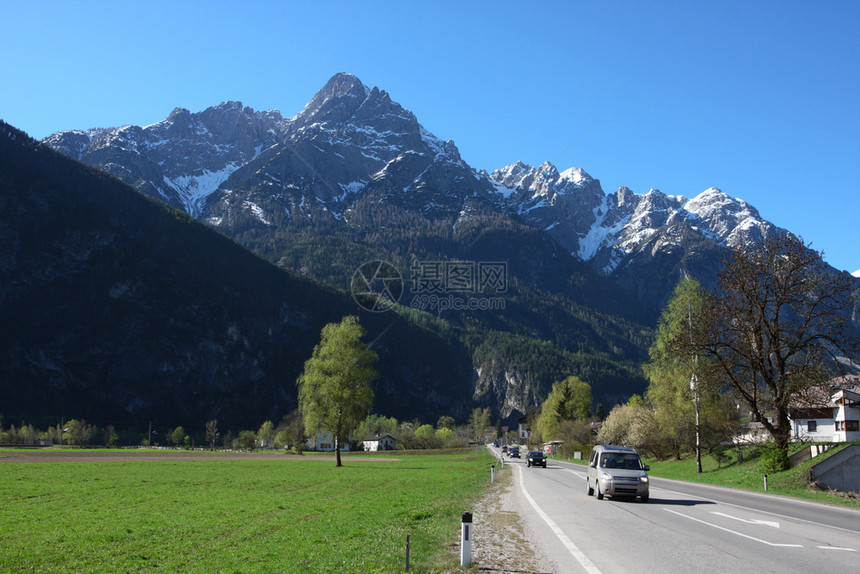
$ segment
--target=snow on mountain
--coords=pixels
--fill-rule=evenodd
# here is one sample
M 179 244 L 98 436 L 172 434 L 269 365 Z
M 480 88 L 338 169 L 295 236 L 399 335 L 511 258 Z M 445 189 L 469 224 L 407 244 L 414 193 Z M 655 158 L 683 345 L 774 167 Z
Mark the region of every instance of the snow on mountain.
M 276 111 L 258 112 L 231 100 L 195 114 L 183 108 L 176 108 L 163 120 L 144 127 L 132 126 L 57 133 L 45 139 L 45 143 L 66 154 L 102 169 L 134 186 L 141 192 L 163 200 L 197 217 L 206 198 L 237 169 L 256 157 L 266 148 L 274 144 L 289 123 Z
M 604 194 L 599 182 L 580 168 L 570 168 L 561 173 L 549 162 L 535 168 L 519 161 L 493 172 L 490 176 L 496 183 L 517 190 L 508 197 L 514 203 L 512 210 L 534 226 L 545 230 L 578 258 L 592 262 L 605 274 L 610 275 L 627 259 L 645 248 L 668 250 L 680 248 L 686 234 L 692 232 L 725 247 L 733 247 L 748 241 L 758 241 L 776 227 L 761 218 L 757 211 L 743 200 L 732 198 L 717 188 L 709 188 L 691 200 L 683 196 L 669 196 L 654 188 L 643 196 L 623 187 L 613 194 Z M 684 233 L 678 231 L 679 227 L 686 229 Z
M 860 278 L 860 268 L 852 273 L 852 276 L 859 278 Z
M 669 196 L 655 189 L 640 195 L 623 186 L 610 195 L 582 167 L 560 171 L 548 161 L 536 168 L 519 161 L 490 173 L 474 170 L 463 161 L 453 141 L 440 139 L 422 127 L 415 116 L 377 87 L 369 88 L 353 75 L 343 73 L 334 75 L 297 115 L 286 119 L 277 111 L 257 112 L 237 102 L 225 102 L 196 114 L 178 107 L 165 119 L 152 125 L 65 132 L 52 135 L 44 141 L 67 154 L 105 170 L 139 189 L 232 234 L 250 226 L 279 227 L 299 218 L 339 220 L 361 201 L 384 202 L 434 218 L 449 218 L 453 224 L 471 216 L 481 204 L 545 231 L 572 254 L 610 276 L 658 257 L 669 257 L 677 267 L 691 260 L 683 255 L 705 240 L 717 248 L 730 248 L 749 241 L 757 241 L 775 229 L 752 206 L 713 187 L 693 197 Z

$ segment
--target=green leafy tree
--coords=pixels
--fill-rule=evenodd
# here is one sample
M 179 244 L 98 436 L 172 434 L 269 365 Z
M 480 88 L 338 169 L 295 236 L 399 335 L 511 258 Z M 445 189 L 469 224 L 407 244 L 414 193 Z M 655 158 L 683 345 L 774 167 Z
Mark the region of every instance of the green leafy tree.
M 456 422 L 454 418 L 449 416 L 441 416 L 438 420 L 436 424 L 436 429 L 441 429 L 445 428 L 453 430 L 456 426 Z
M 474 408 L 469 420 L 469 427 L 470 427 L 473 440 L 477 442 L 483 442 L 486 431 L 491 426 L 491 412 L 489 408 L 479 408 Z
M 425 424 L 418 427 L 415 431 L 415 437 L 419 445 L 423 448 L 438 448 L 440 444 L 436 437 L 436 431 L 432 425 L 428 424 Z
M 720 443 L 730 440 L 736 427 L 737 411 L 728 407 L 728 403 L 709 378 L 714 377 L 714 371 L 708 357 L 691 345 L 685 354 L 676 353 L 675 341 L 683 340 L 695 342 L 696 332 L 693 321 L 702 315 L 706 303 L 705 294 L 696 280 L 684 279 L 676 286 L 672 297 L 661 315 L 655 340 L 649 351 L 650 361 L 642 367 L 649 383 L 644 402 L 653 410 L 654 441 L 650 446 L 660 459 L 669 454 L 680 460 L 682 454 L 695 448 L 697 407 L 699 412 L 699 434 L 701 447 L 711 452 Z M 697 456 L 697 469 L 701 472 L 700 460 Z
M 435 435 L 435 430 L 432 425 L 425 424 L 418 427 L 415 432 L 416 437 L 423 439 L 432 439 Z
M 268 446 L 271 441 L 274 434 L 274 424 L 270 421 L 266 420 L 261 426 L 257 433 L 257 438 L 261 446 Z
M 178 446 L 184 444 L 184 440 L 186 435 L 185 429 L 181 426 L 177 426 L 170 435 L 170 440 Z
M 691 380 L 700 381 L 704 376 L 704 370 L 700 368 L 699 353 L 679 354 L 673 351 L 672 346 L 674 340 L 693 337 L 692 318 L 700 315 L 704 304 L 704 294 L 698 282 L 692 279 L 682 279 L 676 286 L 670 299 L 659 320 L 655 341 L 649 350 L 650 361 L 642 367 L 650 383 L 644 399 L 654 410 L 654 422 L 663 447 L 679 461 L 682 454 L 695 440 L 695 402 L 698 398 L 691 387 Z M 701 385 L 694 390 L 701 394 L 703 389 Z
M 443 427 L 439 428 L 435 431 L 435 435 L 440 444 L 444 445 L 448 445 L 454 441 L 456 434 L 451 428 Z
M 242 449 L 252 451 L 256 450 L 257 442 L 257 434 L 250 430 L 244 430 L 240 432 L 238 439 L 238 446 Z
M 373 401 L 373 390 L 370 383 L 377 375 L 374 365 L 378 356 L 361 340 L 365 332 L 356 316 L 347 316 L 339 323 L 328 324 L 323 329 L 320 343 L 315 347 L 311 358 L 306 361 L 302 375 L 298 378 L 299 404 L 306 429 L 311 432 L 326 431 L 333 435 L 337 467 L 342 466 L 340 448 L 370 411 Z
M 586 451 L 591 447 L 592 439 L 591 428 L 586 422 L 577 420 L 565 420 L 560 423 L 557 432 L 557 438 L 562 441 L 562 445 L 561 456 L 566 457 L 572 456 L 573 451 Z
M 555 383 L 547 398 L 543 403 L 538 421 L 538 429 L 542 438 L 546 441 L 556 440 L 560 422 L 571 420 L 585 421 L 589 418 L 592 400 L 593 399 L 591 386 L 575 376 L 568 376 L 563 380 Z
M 64 430 L 64 435 L 67 443 L 82 446 L 86 446 L 95 434 L 96 428 L 87 424 L 85 420 L 72 419 L 66 423 Z
M 306 437 L 304 424 L 300 409 L 295 409 L 283 418 L 277 429 L 276 443 L 282 446 L 289 446 L 298 451 L 303 449 Z
M 393 436 L 397 436 L 400 425 L 396 418 L 377 414 L 371 414 L 366 417 L 358 426 L 356 430 L 356 438 L 359 440 L 376 436 L 382 436 L 386 434 Z

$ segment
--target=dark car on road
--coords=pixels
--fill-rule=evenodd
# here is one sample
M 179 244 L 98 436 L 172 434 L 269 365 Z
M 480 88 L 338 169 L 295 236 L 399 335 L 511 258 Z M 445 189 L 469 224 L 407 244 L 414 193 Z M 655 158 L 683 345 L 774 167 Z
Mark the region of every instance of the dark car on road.
M 515 448 L 511 448 L 508 452 L 509 457 L 512 458 L 520 458 L 520 452 L 518 448 L 514 447 Z
M 528 453 L 527 462 L 527 467 L 536 466 L 542 466 L 546 469 L 547 460 L 543 453 L 538 451 L 533 451 Z

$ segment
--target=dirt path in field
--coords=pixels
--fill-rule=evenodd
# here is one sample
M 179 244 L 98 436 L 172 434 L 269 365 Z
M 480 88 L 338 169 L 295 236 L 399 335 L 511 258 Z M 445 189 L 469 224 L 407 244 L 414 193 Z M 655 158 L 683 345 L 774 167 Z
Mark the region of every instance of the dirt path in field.
M 231 460 L 326 461 L 335 462 L 335 456 L 321 455 L 287 455 L 282 452 L 274 453 L 249 453 L 166 450 L 158 452 L 148 451 L 138 451 L 131 449 L 118 449 L 114 451 L 89 451 L 85 449 L 45 449 L 36 451 L 19 451 L 9 450 L 0 452 L 0 462 L 78 462 L 111 461 L 135 461 L 152 460 L 156 461 L 175 460 L 201 461 L 210 460 Z M 344 462 L 376 462 L 395 461 L 399 459 L 367 456 L 343 456 Z

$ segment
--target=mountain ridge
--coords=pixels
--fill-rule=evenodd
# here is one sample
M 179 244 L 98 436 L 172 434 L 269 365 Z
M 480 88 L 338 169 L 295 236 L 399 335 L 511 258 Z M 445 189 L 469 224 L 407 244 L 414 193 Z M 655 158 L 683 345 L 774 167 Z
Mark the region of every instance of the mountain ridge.
M 44 139 L 47 144 L 88 163 L 99 166 L 150 195 L 158 197 L 231 234 L 237 211 L 246 225 L 279 226 L 298 216 L 325 215 L 339 220 L 366 194 L 423 211 L 427 216 L 460 218 L 476 200 L 545 231 L 573 254 L 608 276 L 636 262 L 637 255 L 659 235 L 661 245 L 667 245 L 684 219 L 690 224 L 684 233 L 697 233 L 727 249 L 746 241 L 758 241 L 766 234 L 787 232 L 762 219 L 753 207 L 712 187 L 692 197 L 668 196 L 656 189 L 640 195 L 623 186 L 608 195 L 584 169 L 575 166 L 561 172 L 548 161 L 536 168 L 520 161 L 487 174 L 464 163 L 453 141 L 443 141 L 422 127 L 413 113 L 394 102 L 386 91 L 366 86 L 352 74 L 340 73 L 333 76 L 296 115 L 286 118 L 278 111 L 255 112 L 237 102 L 225 102 L 196 114 L 177 108 L 166 119 L 141 129 L 130 127 L 95 130 L 87 145 L 78 132 L 60 132 Z M 127 154 L 146 155 L 164 146 L 164 140 L 145 139 L 145 145 L 123 144 L 120 134 L 131 140 L 143 130 L 164 125 L 188 137 L 183 157 L 220 157 L 219 161 L 192 166 L 170 165 L 158 154 L 145 164 L 162 166 L 161 184 L 155 171 L 137 166 Z M 215 125 L 229 123 L 230 112 L 259 128 L 232 133 L 232 145 L 211 137 L 209 146 L 193 139 L 225 132 L 212 129 Z M 118 158 L 101 158 L 98 153 L 106 139 L 125 153 Z M 120 169 L 121 159 L 132 167 Z

